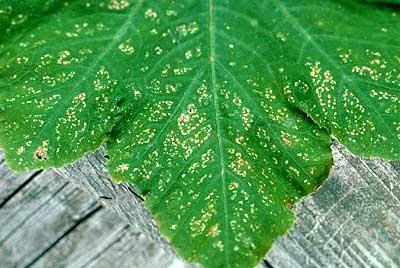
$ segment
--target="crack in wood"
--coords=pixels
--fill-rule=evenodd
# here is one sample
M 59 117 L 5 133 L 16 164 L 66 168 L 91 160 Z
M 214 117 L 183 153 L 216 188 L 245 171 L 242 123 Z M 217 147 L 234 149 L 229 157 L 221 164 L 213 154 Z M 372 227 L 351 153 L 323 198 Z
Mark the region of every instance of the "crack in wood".
M 104 207 L 100 206 L 95 206 L 95 208 L 83 217 L 77 220 L 76 223 L 69 228 L 59 237 L 52 243 L 43 251 L 30 262 L 26 265 L 23 267 L 26 268 L 30 267 L 32 266 L 44 256 L 54 247 L 61 241 L 76 229 L 77 227 L 85 222 L 98 212 Z
M 31 176 L 14 191 L 6 197 L 5 198 L 0 204 L 0 209 L 6 205 L 11 199 L 23 189 L 31 182 L 40 175 L 43 171 L 41 170 L 34 172 Z

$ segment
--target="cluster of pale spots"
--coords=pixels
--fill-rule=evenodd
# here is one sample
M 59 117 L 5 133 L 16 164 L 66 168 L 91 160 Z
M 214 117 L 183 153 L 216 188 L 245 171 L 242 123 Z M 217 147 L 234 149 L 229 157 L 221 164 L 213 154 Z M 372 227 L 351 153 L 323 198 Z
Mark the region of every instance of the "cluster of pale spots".
M 127 56 L 134 56 L 129 43 L 123 43 L 123 39 L 135 32 L 134 24 L 130 21 L 136 14 L 136 8 L 128 1 L 79 1 L 79 3 L 64 1 L 31 1 L 32 8 L 26 4 L 16 2 L 11 5 L 11 1 L 3 1 L 0 11 L 0 22 L 7 19 L 11 22 L 0 26 L 4 34 L 0 49 L 1 57 L 0 76 L 0 97 L 1 145 L 6 151 L 12 167 L 17 170 L 56 166 L 72 161 L 86 152 L 97 148 L 104 140 L 125 108 L 121 103 L 124 98 L 138 99 L 130 89 L 129 82 L 136 80 L 134 76 L 130 75 L 131 69 L 122 66 L 133 66 Z M 136 43 L 141 44 L 136 37 Z
M 325 179 L 332 163 L 329 134 L 334 134 L 355 153 L 398 159 L 400 127 L 399 110 L 400 63 L 399 18 L 393 9 L 376 7 L 361 1 L 310 0 L 216 1 L 139 1 L 127 0 L 45 1 L 35 0 L 29 4 L 13 1 L 0 2 L 0 130 L 0 146 L 5 149 L 8 163 L 17 170 L 63 165 L 98 147 L 103 141 L 107 142 L 110 159 L 108 167 L 115 180 L 134 182 L 140 189 L 161 231 L 187 260 L 200 263 L 207 267 L 251 267 L 256 265 L 278 237 L 286 232 L 295 221 L 290 207 L 300 198 L 314 191 Z M 364 31 L 371 32 L 366 40 Z
M 308 114 L 322 127 L 326 128 L 353 152 L 359 155 L 368 157 L 377 156 L 389 159 L 400 159 L 400 37 L 400 9 L 386 7 L 378 10 L 375 6 L 366 6 L 360 9 L 359 4 L 351 3 L 344 5 L 336 1 L 327 1 L 318 13 L 309 12 L 313 7 L 313 2 L 319 1 L 311 1 L 306 5 L 294 0 L 292 1 L 276 1 L 280 15 L 287 18 L 280 28 L 287 38 L 283 45 L 288 50 L 292 51 L 296 56 L 298 65 L 303 66 L 303 73 L 298 80 L 293 80 L 293 87 L 286 91 L 289 101 Z M 342 14 L 343 19 L 337 20 L 338 13 Z M 310 15 L 299 20 L 307 11 Z M 355 20 L 357 24 L 358 31 L 354 26 Z
M 156 4 L 143 4 L 141 11 L 145 19 L 139 33 L 146 45 L 134 52 L 146 60 L 136 63 L 134 76 L 144 75 L 144 80 L 135 82 L 132 86 L 145 96 L 145 103 L 136 114 L 127 121 L 115 140 L 109 142 L 108 150 L 111 157 L 109 168 L 115 178 L 136 183 L 146 196 L 146 205 L 152 212 L 162 232 L 175 246 L 179 253 L 191 261 L 201 262 L 208 267 L 240 267 L 256 265 L 278 235 L 283 234 L 293 224 L 294 218 L 289 208 L 298 198 L 315 190 L 327 173 L 331 163 L 329 136 L 310 121 L 289 108 L 280 90 L 284 85 L 284 67 L 278 63 L 281 55 L 278 44 L 265 29 L 268 22 L 256 19 L 257 9 L 241 1 L 229 5 L 195 1 L 186 1 L 185 5 L 166 2 Z

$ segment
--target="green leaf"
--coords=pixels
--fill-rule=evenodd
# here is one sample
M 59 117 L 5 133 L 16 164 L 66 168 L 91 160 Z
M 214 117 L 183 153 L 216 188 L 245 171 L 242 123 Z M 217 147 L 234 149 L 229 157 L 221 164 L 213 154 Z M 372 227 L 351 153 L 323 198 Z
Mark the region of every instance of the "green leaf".
M 365 1 L 373 3 L 391 4 L 400 4 L 400 0 L 363 0 Z
M 109 4 L 94 2 L 71 3 L 57 0 L 57 4 L 49 4 L 56 1 L 29 1 L 30 4 L 4 0 L 1 14 L 10 21 L 9 28 L 4 27 L 6 35 L 1 45 L 0 101 L 0 112 L 3 128 L 1 132 L 1 145 L 7 152 L 9 165 L 16 170 L 21 170 L 59 166 L 77 159 L 87 152 L 98 148 L 118 121 L 123 110 L 135 103 L 137 98 L 134 94 L 131 83 L 137 78 L 127 66 L 132 66 L 131 61 L 137 56 L 130 50 L 129 37 L 135 32 L 132 20 L 137 11 L 135 7 L 125 8 L 125 2 L 115 1 Z M 42 11 L 43 16 L 34 16 L 30 14 Z M 42 6 L 52 6 L 43 11 Z M 4 2 L 13 3 L 8 7 Z M 136 43 L 140 44 L 138 39 L 134 39 Z M 129 100 L 129 105 L 123 104 Z
M 295 219 L 290 207 L 300 198 L 314 191 L 326 178 L 332 163 L 330 135 L 334 135 L 352 151 L 360 155 L 399 159 L 400 123 L 400 71 L 399 16 L 393 7 L 371 4 L 364 1 L 316 0 L 212 1 L 129 1 L 125 0 L 55 1 L 0 1 L 0 146 L 6 150 L 7 162 L 15 171 L 61 166 L 77 159 L 106 141 L 110 158 L 108 167 L 115 180 L 133 182 L 139 187 L 162 233 L 186 260 L 200 263 L 207 267 L 252 267 L 258 263 L 276 239 L 291 227 Z
M 297 56 L 296 63 L 302 67 L 303 72 L 300 76 L 292 75 L 294 85 L 287 94 L 290 102 L 309 115 L 322 127 L 326 128 L 354 153 L 361 156 L 370 157 L 376 156 L 388 159 L 400 159 L 400 38 L 400 20 L 396 10 L 387 8 L 378 9 L 374 6 L 367 5 L 362 9 L 359 4 L 344 5 L 338 1 L 327 1 L 324 5 L 324 9 L 319 12 L 304 16 L 308 7 L 303 8 L 281 1 L 278 5 L 278 13 L 287 18 L 285 26 L 282 30 L 283 34 L 288 37 L 288 41 L 282 44 L 286 50 Z M 338 11 L 343 18 L 338 19 Z

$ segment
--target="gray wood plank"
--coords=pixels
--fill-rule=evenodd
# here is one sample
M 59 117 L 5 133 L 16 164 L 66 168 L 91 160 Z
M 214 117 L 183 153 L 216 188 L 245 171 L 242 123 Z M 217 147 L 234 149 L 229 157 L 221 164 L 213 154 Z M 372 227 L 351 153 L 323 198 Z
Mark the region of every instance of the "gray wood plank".
M 12 198 L 8 199 L 0 209 L 0 263 L 0 267 L 47 267 L 51 268 L 106 267 L 114 266 L 121 267 L 169 267 L 169 266 L 186 268 L 191 267 L 176 259 L 174 255 L 167 253 L 154 241 L 150 240 L 137 229 L 123 221 L 108 209 L 100 209 L 98 203 L 102 203 L 103 198 L 97 203 L 95 198 L 83 192 L 52 171 L 46 171 L 27 181 L 27 179 L 32 173 L 27 176 L 17 176 L 5 166 L 0 166 L 0 181 L 4 181 L 11 177 L 13 179 L 10 185 L 14 186 Z M 2 155 L 0 150 L 0 164 Z M 7 177 L 1 176 L 7 173 Z M 4 196 L 4 192 L 0 192 Z
M 69 235 L 62 240 L 35 263 L 32 267 L 40 268 L 67 267 L 72 268 L 95 267 L 166 267 L 174 261 L 174 257 L 162 250 L 155 242 L 148 239 L 137 230 L 123 221 L 115 217 L 115 214 L 105 208 L 94 215 L 87 221 L 79 226 Z
M 343 147 L 336 145 L 334 149 L 335 165 L 330 178 L 322 188 L 313 196 L 305 198 L 295 209 L 299 216 L 296 226 L 287 237 L 280 239 L 268 256 L 269 262 L 275 267 L 396 267 L 400 267 L 400 166 L 398 162 L 392 163 L 377 159 L 367 160 L 355 157 L 346 151 Z
M 102 267 L 107 268 L 112 266 L 125 268 L 168 267 L 177 259 L 172 255 L 167 253 L 156 243 L 150 240 L 143 234 L 139 232 L 132 232 L 130 228 L 126 228 L 125 232 L 121 232 L 119 236 L 115 241 L 115 243 L 110 245 L 110 247 L 96 258 L 95 258 L 85 266 L 81 267 L 94 268 L 100 268 Z M 189 268 L 189 265 L 185 265 L 181 267 Z
M 55 170 L 75 185 L 99 199 L 103 204 L 111 209 L 124 220 L 133 226 L 138 228 L 151 239 L 156 241 L 168 252 L 173 254 L 173 249 L 167 241 L 161 237 L 157 229 L 156 225 L 147 209 L 143 206 L 143 200 L 137 188 L 131 184 L 125 183 L 119 185 L 112 181 L 105 167 L 105 160 L 106 151 L 103 146 L 95 152 L 86 155 L 81 159 L 65 167 Z
M 73 185 L 57 175 L 52 171 L 48 171 L 42 173 L 19 192 L 0 209 L 0 224 L 1 228 L 0 237 L 0 253 L 1 267 L 25 267 L 35 262 L 45 252 L 50 248 L 69 232 L 92 212 L 98 208 L 99 204 L 91 197 L 79 190 Z
M 299 216 L 297 224 L 287 237 L 282 237 L 266 257 L 267 265 L 277 267 L 400 267 L 400 234 L 399 210 L 400 188 L 399 163 L 391 163 L 381 160 L 363 160 L 353 156 L 341 146 L 336 143 L 334 147 L 335 166 L 330 177 L 323 187 L 316 194 L 306 198 L 295 207 Z M 169 252 L 173 255 L 173 250 L 166 240 L 161 238 L 149 213 L 144 207 L 139 192 L 134 186 L 127 184 L 118 185 L 111 180 L 104 167 L 106 151 L 104 147 L 97 151 L 87 155 L 82 159 L 57 171 L 86 191 L 98 197 L 103 197 L 104 204 L 109 207 L 129 223 L 141 229 L 145 235 L 156 241 Z
M 0 150 L 0 207 L 4 205 L 11 197 L 12 199 L 13 194 L 17 192 L 35 176 L 38 172 L 34 172 L 18 174 L 13 173 L 6 165 L 4 159 L 4 153 Z
M 400 162 L 388 162 L 380 160 L 364 160 L 353 156 L 336 143 L 335 148 L 335 165 L 329 180 L 316 194 L 303 200 L 296 208 L 299 217 L 295 228 L 285 237 L 281 238 L 267 256 L 268 262 L 274 267 L 400 267 Z M 112 234 L 101 247 L 79 257 L 71 253 L 79 261 L 62 267 L 79 267 L 81 261 L 92 267 L 106 267 L 123 259 L 131 257 L 132 261 L 119 263 L 120 266 L 139 265 L 134 267 L 154 267 L 160 264 L 159 259 L 171 261 L 162 265 L 183 265 L 173 254 L 173 250 L 165 240 L 161 239 L 149 213 L 144 209 L 139 192 L 134 186 L 126 184 L 118 185 L 111 181 L 104 168 L 104 148 L 97 152 L 76 163 L 58 171 L 65 176 L 71 176 L 70 180 L 83 189 L 97 196 L 102 204 L 110 207 L 136 228 L 134 232 L 124 230 Z M 47 251 L 47 247 L 54 243 L 54 235 L 49 240 L 32 243 L 37 238 L 32 233 L 44 233 L 33 226 L 42 223 L 42 218 L 46 211 L 51 212 L 43 208 L 53 203 L 52 199 L 71 185 L 59 180 L 44 180 L 48 172 L 39 175 L 26 186 L 20 189 L 32 174 L 18 177 L 2 166 L 0 170 L 6 177 L 0 177 L 4 190 L 8 183 L 12 189 L 7 192 L 0 190 L 0 195 L 7 197 L 19 189 L 12 198 L 6 202 L 0 210 L 0 263 L 2 267 L 20 267 L 38 257 L 37 267 L 46 266 L 56 255 L 65 250 L 68 243 L 85 243 L 73 237 L 86 236 L 81 232 L 73 233 L 59 242 L 55 247 Z M 168 251 L 141 250 L 134 243 L 140 241 L 137 230 L 143 230 L 145 234 L 156 242 L 145 240 L 148 245 L 154 244 L 155 249 L 160 245 Z M 9 182 L 4 183 L 7 176 L 14 179 Z M 52 195 L 44 194 L 45 191 L 56 193 Z M 74 195 L 72 190 L 68 190 L 70 196 Z M 64 198 L 63 202 L 74 199 Z M 25 229 L 31 231 L 18 231 Z M 162 254 L 156 259 L 157 254 Z

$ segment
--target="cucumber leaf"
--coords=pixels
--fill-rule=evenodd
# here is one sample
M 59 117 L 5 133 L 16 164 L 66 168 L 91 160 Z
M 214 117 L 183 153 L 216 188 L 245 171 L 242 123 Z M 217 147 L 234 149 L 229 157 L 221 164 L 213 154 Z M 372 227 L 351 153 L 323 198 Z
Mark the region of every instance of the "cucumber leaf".
M 136 31 L 131 20 L 137 13 L 137 7 L 126 2 L 114 1 L 107 4 L 97 2 L 41 1 L 2 1 L 1 22 L 6 18 L 11 22 L 2 26 L 4 34 L 1 46 L 0 71 L 0 118 L 2 126 L 0 144 L 6 151 L 9 165 L 16 170 L 26 170 L 34 168 L 44 168 L 62 165 L 75 160 L 87 152 L 97 149 L 118 121 L 127 106 L 134 106 L 137 98 L 131 88 L 131 84 L 136 78 L 126 66 L 135 66 L 131 63 L 137 56 L 129 38 Z M 131 101 L 129 105 L 121 104 L 127 100 Z M 42 16 L 34 16 L 35 11 Z M 135 43 L 140 44 L 139 38 Z
M 368 157 L 376 156 L 387 159 L 400 159 L 400 38 L 400 18 L 395 9 L 365 5 L 364 9 L 358 4 L 353 3 L 343 4 L 339 1 L 325 1 L 324 9 L 317 13 L 309 12 L 306 17 L 309 6 L 299 6 L 297 2 L 283 1 L 276 1 L 279 13 L 288 19 L 281 29 L 288 40 L 282 44 L 286 50 L 296 55 L 298 65 L 302 66 L 303 73 L 298 76 L 292 75 L 293 86 L 287 93 L 289 101 L 312 117 L 314 121 L 338 138 L 349 150 L 358 155 Z M 337 19 L 338 12 L 343 15 L 343 19 Z
M 178 253 L 188 261 L 201 263 L 206 267 L 252 267 L 258 263 L 276 239 L 291 227 L 295 219 L 291 209 L 294 203 L 320 186 L 328 175 L 332 162 L 330 135 L 334 135 L 353 152 L 365 156 L 377 156 L 389 159 L 399 159 L 400 124 L 399 116 L 400 80 L 399 16 L 393 6 L 373 4 L 362 1 L 319 0 L 207 1 L 130 1 L 126 0 L 50 1 L 0 1 L 0 146 L 6 150 L 7 163 L 15 170 L 56 167 L 72 162 L 106 142 L 110 159 L 107 167 L 115 180 L 132 182 L 138 186 L 163 235 L 174 245 Z

